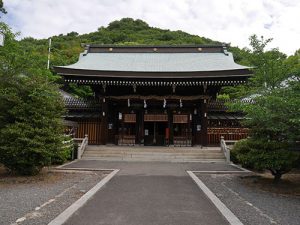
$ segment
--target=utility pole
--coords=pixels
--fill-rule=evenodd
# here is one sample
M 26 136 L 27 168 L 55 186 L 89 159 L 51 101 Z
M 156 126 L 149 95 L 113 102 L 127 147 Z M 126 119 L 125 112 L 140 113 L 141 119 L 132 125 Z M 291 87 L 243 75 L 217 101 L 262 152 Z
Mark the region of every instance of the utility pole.
M 50 65 L 50 61 L 51 47 L 51 38 L 49 38 L 49 43 L 48 56 L 47 68 L 49 71 Z
M 0 30 L 0 47 L 3 47 L 4 45 L 4 41 L 5 37 L 4 32 L 3 34 Z

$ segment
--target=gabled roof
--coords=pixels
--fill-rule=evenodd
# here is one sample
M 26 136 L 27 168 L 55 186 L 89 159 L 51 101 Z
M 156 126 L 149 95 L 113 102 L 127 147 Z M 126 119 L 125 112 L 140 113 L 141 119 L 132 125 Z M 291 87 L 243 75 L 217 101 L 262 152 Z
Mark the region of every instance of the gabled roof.
M 140 72 L 187 72 L 210 71 L 219 71 L 230 70 L 247 69 L 248 67 L 239 65 L 234 62 L 232 54 L 230 53 L 226 55 L 223 53 L 89 53 L 85 55 L 82 55 L 77 63 L 67 66 L 63 66 L 62 68 L 78 69 L 83 70 L 113 71 Z
M 232 71 L 234 75 L 247 75 L 251 74 L 249 67 L 240 65 L 234 62 L 233 55 L 223 46 L 109 46 L 94 45 L 90 46 L 87 46 L 86 51 L 80 54 L 79 61 L 74 64 L 66 66 L 58 66 L 54 67 L 59 74 L 66 75 L 72 75 L 77 74 L 84 75 L 85 71 L 90 71 L 86 74 L 92 75 L 99 74 L 96 72 L 116 72 L 151 73 L 175 73 L 220 72 L 225 71 L 229 76 Z

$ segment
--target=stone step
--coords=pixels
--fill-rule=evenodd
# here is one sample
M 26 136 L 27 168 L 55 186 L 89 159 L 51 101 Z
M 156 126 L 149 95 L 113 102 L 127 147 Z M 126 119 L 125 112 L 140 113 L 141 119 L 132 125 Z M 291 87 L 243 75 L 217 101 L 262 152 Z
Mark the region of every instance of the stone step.
M 167 159 L 169 160 L 158 158 L 151 158 L 147 157 L 145 158 L 131 158 L 113 157 L 84 157 L 81 159 L 86 160 L 90 160 L 109 161 L 123 161 L 148 162 L 154 161 L 161 162 L 165 161 L 172 162 L 225 162 L 225 159 L 216 159 L 212 158 L 202 159 L 204 158 L 198 159 Z
M 95 151 L 85 150 L 85 152 L 93 153 L 108 154 L 143 154 L 166 154 L 164 155 L 177 154 L 193 155 L 202 154 L 219 154 L 223 152 L 221 151 L 199 151 L 189 152 L 181 151 L 175 152 L 171 151 L 167 152 L 162 152 L 140 151 L 104 151 L 98 150 L 100 151 Z
M 224 155 L 220 154 L 216 155 L 141 155 L 123 155 L 105 154 L 85 154 L 87 153 L 83 154 L 83 157 L 110 157 L 129 158 L 148 158 L 167 159 L 198 159 L 205 158 L 203 159 L 210 158 L 220 159 L 224 158 Z
M 155 146 L 105 146 L 93 145 L 89 145 L 85 147 L 88 150 L 94 150 L 99 151 L 97 150 L 106 151 L 147 151 L 154 152 L 159 151 L 157 152 L 180 151 L 212 151 L 217 150 L 215 151 L 220 151 L 220 147 L 202 147 L 204 148 L 198 147 L 180 147 L 168 146 L 170 147 L 162 146 L 159 147 Z
M 188 147 L 147 147 L 135 146 L 131 147 L 125 146 L 87 146 L 85 151 L 81 159 L 89 159 L 111 161 L 157 161 L 180 162 L 190 162 L 213 161 L 224 162 L 225 160 L 224 155 L 218 147 L 210 148 Z
M 225 156 L 221 153 L 204 153 L 194 154 L 190 154 L 176 153 L 178 154 L 172 153 L 121 153 L 123 154 L 117 153 L 110 153 L 90 152 L 86 152 L 85 151 L 84 156 L 97 156 L 102 157 L 100 156 L 107 157 L 116 156 L 125 157 L 127 156 L 132 158 L 135 157 L 162 157 L 166 158 L 170 157 L 177 158 L 182 158 L 187 157 L 185 158 L 202 157 L 213 157 L 211 158 L 218 157 L 223 157 Z
M 137 149 L 131 150 L 116 150 L 98 149 L 93 149 L 87 148 L 86 147 L 85 152 L 94 152 L 111 153 L 173 153 L 192 153 L 190 154 L 197 153 L 195 154 L 202 153 L 219 153 L 221 152 L 220 148 L 219 150 L 153 150 L 155 151 L 147 150 L 135 150 Z

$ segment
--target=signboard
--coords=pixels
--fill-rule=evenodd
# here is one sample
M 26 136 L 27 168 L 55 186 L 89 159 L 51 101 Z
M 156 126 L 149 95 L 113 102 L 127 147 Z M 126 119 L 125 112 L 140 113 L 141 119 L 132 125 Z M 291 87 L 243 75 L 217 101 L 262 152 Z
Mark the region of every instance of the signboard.
M 135 123 L 136 121 L 136 114 L 124 114 L 124 122 L 127 123 Z
M 145 114 L 144 117 L 144 121 L 147 122 L 167 122 L 168 120 L 168 115 L 164 114 Z
M 188 123 L 188 115 L 173 115 L 173 123 L 184 123 L 182 124 L 187 123 Z
M 0 46 L 4 46 L 4 34 L 0 32 Z

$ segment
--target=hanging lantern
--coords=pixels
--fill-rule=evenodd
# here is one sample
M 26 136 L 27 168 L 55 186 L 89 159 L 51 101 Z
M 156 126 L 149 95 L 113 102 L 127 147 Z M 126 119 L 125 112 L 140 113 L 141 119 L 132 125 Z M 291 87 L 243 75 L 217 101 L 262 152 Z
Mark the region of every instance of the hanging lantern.
M 130 99 L 128 99 L 128 103 L 127 101 L 128 104 L 128 107 L 130 107 Z
M 144 102 L 144 108 L 147 108 L 147 104 L 145 99 Z
M 183 105 L 182 103 L 182 100 L 180 98 L 180 105 L 179 103 L 180 107 L 181 109 Z

